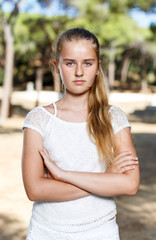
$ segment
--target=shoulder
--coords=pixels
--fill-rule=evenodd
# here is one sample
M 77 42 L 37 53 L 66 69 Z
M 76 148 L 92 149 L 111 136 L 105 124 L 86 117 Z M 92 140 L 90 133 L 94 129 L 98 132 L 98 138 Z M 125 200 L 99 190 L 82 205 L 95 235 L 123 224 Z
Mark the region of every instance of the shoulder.
M 44 108 L 45 107 L 39 106 L 37 107 L 36 107 L 29 112 L 26 117 L 24 122 L 23 129 L 26 128 L 24 127 L 30 128 L 37 131 L 42 135 L 43 135 L 43 132 L 45 127 L 48 123 L 50 119 L 50 112 L 48 115 L 48 111 Z
M 115 115 L 126 115 L 123 110 L 118 107 L 114 105 L 110 105 L 109 108 L 109 110 L 108 110 L 111 116 L 113 117 Z
M 115 134 L 124 128 L 129 127 L 131 128 L 131 126 L 128 120 L 128 118 L 124 111 L 122 111 L 119 107 L 112 105 L 111 107 L 110 105 L 109 112 L 110 116 L 113 129 L 114 133 Z
M 49 111 L 45 108 L 47 107 L 44 107 L 40 105 L 40 106 L 35 107 L 35 108 L 28 112 L 27 116 L 26 117 L 27 120 L 31 119 L 38 120 L 42 120 L 40 121 L 44 120 L 48 120 L 50 116 L 50 112 L 47 112 Z

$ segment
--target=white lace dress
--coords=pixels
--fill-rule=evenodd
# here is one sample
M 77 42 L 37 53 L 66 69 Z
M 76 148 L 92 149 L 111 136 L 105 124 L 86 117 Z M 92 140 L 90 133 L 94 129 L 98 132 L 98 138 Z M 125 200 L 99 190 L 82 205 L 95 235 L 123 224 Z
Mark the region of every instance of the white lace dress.
M 91 195 L 80 199 L 70 201 L 58 202 L 34 202 L 31 219 L 27 236 L 27 240 L 81 240 L 79 239 L 88 240 L 119 240 L 118 227 L 115 220 L 116 213 L 116 205 L 112 197 L 103 197 L 95 195 Z M 57 110 L 56 105 L 54 102 L 55 115 L 50 114 L 43 106 L 38 106 L 28 113 L 24 123 L 23 128 L 28 127 L 38 132 L 43 137 L 44 145 L 50 156 L 57 164 L 61 168 L 66 170 L 96 172 L 105 172 L 107 165 L 101 165 L 99 161 L 96 146 L 91 141 L 86 130 L 87 123 L 85 122 L 77 123 L 69 122 L 62 120 L 57 117 Z M 114 134 L 126 127 L 131 127 L 126 116 L 119 108 L 112 106 L 109 111 L 114 132 Z M 108 221 L 113 218 L 114 220 Z

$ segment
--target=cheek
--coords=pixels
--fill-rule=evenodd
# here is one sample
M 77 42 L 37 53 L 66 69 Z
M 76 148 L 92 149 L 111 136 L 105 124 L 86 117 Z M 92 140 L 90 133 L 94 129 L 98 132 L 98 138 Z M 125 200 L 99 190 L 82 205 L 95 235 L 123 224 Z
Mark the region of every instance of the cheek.
M 98 68 L 95 68 L 90 71 L 88 71 L 88 76 L 92 82 L 93 80 L 94 82 L 95 77 L 97 76 Z

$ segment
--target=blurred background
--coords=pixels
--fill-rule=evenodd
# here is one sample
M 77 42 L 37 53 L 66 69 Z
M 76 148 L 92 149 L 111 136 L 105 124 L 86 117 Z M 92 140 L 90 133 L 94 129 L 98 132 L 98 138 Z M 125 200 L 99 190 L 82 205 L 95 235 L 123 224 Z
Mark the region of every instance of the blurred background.
M 132 197 L 126 196 L 116 197 L 118 212 L 118 221 L 120 229 L 121 240 L 156 240 L 156 234 L 156 0 L 87 0 L 0 0 L 0 240 L 24 240 L 25 238 L 31 214 L 32 203 L 27 198 L 23 186 L 21 172 L 22 134 L 22 126 L 26 115 L 34 106 L 48 104 L 60 98 L 62 93 L 61 83 L 57 76 L 51 72 L 51 49 L 59 34 L 72 27 L 83 27 L 93 32 L 98 37 L 101 47 L 101 58 L 105 76 L 105 82 L 111 105 L 115 104 L 125 111 L 132 126 L 133 140 L 140 160 L 141 176 L 141 183 L 137 195 Z

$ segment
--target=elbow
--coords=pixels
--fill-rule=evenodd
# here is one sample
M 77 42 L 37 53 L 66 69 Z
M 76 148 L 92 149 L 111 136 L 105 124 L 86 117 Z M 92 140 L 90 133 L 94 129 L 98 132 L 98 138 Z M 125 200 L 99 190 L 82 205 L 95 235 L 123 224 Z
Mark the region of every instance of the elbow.
M 137 193 L 138 189 L 139 188 L 135 187 L 130 190 L 128 195 L 133 196 L 135 196 Z
M 133 196 L 135 196 L 137 194 L 139 187 L 139 183 L 135 183 L 137 182 L 133 183 L 133 185 L 131 182 L 131 185 L 128 189 L 127 187 L 126 195 Z
M 27 196 L 30 201 L 39 201 L 38 196 L 39 198 L 38 194 L 38 191 L 34 188 L 36 187 L 31 188 L 33 187 L 25 189 L 26 193 Z
M 33 191 L 26 191 L 26 194 L 29 200 L 32 201 L 36 201 L 36 196 Z
M 26 193 L 29 200 L 32 201 L 37 201 L 37 200 L 36 196 L 32 193 L 28 192 L 30 193 Z

